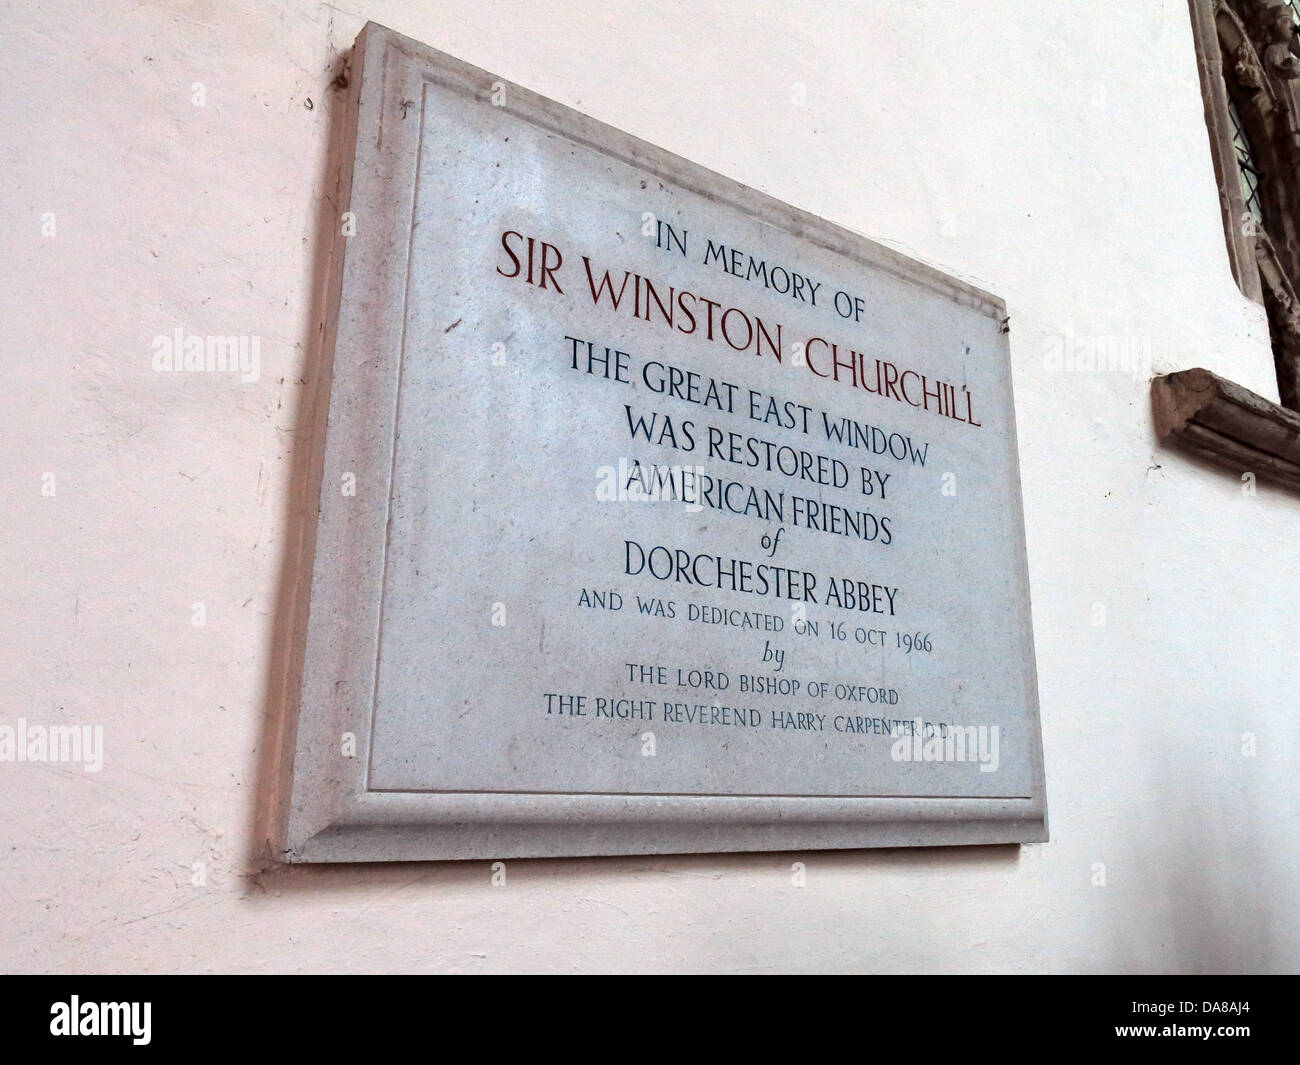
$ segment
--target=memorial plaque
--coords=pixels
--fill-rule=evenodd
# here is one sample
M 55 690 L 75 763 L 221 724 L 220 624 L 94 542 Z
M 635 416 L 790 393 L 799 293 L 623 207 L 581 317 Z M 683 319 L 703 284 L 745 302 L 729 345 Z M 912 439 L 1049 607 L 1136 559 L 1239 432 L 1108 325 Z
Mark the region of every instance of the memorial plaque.
M 1046 839 L 1044 787 L 1005 307 L 985 292 L 371 23 L 355 48 L 330 335 L 328 426 L 318 466 L 320 499 L 283 855 L 293 861 L 383 860 L 1024 842 Z

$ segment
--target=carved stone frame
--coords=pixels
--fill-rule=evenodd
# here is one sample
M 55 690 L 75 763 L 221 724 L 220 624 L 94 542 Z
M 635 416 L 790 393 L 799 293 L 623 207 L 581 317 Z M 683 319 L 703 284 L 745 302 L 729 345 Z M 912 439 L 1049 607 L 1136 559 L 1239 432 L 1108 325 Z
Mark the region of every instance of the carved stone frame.
M 1212 157 L 1219 189 L 1227 247 L 1233 274 L 1243 294 L 1266 307 L 1282 406 L 1198 369 L 1155 379 L 1152 386 L 1157 428 L 1161 438 L 1170 436 L 1237 470 L 1259 472 L 1291 487 L 1300 487 L 1300 370 L 1300 154 L 1300 54 L 1291 12 L 1283 0 L 1189 0 Z M 1230 103 L 1235 105 L 1263 178 L 1260 187 L 1262 228 L 1247 208 L 1240 184 Z
M 1266 306 L 1273 336 L 1282 405 L 1300 411 L 1300 205 L 1300 55 L 1296 55 L 1290 9 L 1280 0 L 1189 0 L 1215 171 L 1219 186 L 1227 244 L 1234 275 L 1244 295 Z M 1244 201 L 1239 184 L 1228 101 L 1234 102 L 1264 177 L 1260 193 L 1265 226 L 1257 226 Z

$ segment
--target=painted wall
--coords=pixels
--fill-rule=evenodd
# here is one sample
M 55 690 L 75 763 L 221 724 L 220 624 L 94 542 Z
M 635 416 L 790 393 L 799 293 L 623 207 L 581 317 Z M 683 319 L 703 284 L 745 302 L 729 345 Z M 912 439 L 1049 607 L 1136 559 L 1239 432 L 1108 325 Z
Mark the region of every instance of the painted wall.
M 1240 297 L 1229 273 L 1184 0 L 1043 4 L 1020 0 L 916 0 L 906 5 L 358 0 L 344 8 L 309 2 L 101 0 L 93 4 L 0 4 L 7 74 L 0 82 L 2 385 L 0 389 L 2 723 L 103 725 L 104 766 L 0 763 L 0 969 L 26 971 L 607 970 L 1294 971 L 1300 964 L 1297 750 L 1300 733 L 1300 499 L 1158 447 L 1149 410 L 1148 375 L 1201 364 L 1275 398 L 1263 312 Z M 268 734 L 283 685 L 283 609 L 296 567 L 288 529 L 319 303 L 321 233 L 338 215 L 323 195 L 337 61 L 368 17 L 985 287 L 1009 302 L 1053 842 L 1040 847 L 508 863 L 506 886 L 492 887 L 487 863 L 286 869 L 265 861 Z M 152 339 L 175 330 L 260 336 L 260 378 L 153 372 Z M 1069 372 L 1056 360 L 1092 338 L 1132 344 L 1133 372 Z M 807 863 L 807 886 L 792 885 L 792 861 Z

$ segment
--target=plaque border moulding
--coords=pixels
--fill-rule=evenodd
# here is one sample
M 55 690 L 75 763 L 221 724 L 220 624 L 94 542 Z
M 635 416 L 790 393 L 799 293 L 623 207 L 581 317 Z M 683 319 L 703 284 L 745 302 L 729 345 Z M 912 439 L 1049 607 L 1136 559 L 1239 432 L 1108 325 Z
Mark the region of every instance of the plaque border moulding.
M 338 198 L 358 218 L 355 236 L 335 238 L 319 388 L 328 392 L 328 427 L 324 444 L 317 440 L 310 481 L 319 487 L 319 517 L 305 549 L 314 558 L 308 615 L 301 590 L 282 750 L 275 856 L 287 862 L 379 861 L 819 849 L 1035 842 L 1047 840 L 1046 805 L 1031 635 L 1021 650 L 1031 665 L 1027 733 L 1033 760 L 1033 796 L 1018 798 L 927 798 L 369 792 L 366 777 L 376 667 L 386 507 L 366 503 L 389 498 L 402 321 L 381 308 L 403 305 L 420 123 L 407 117 L 427 80 L 485 101 L 501 79 L 373 23 L 366 24 L 353 51 Z M 524 89 L 505 82 L 507 111 L 871 267 L 888 271 L 1001 321 L 1007 312 L 1001 299 Z M 355 473 L 358 497 L 344 500 L 337 488 L 344 470 Z M 343 757 L 340 745 L 348 732 L 357 738 L 355 757 Z M 1023 525 L 1017 561 L 1026 573 Z M 1018 474 L 1012 491 L 1021 514 Z

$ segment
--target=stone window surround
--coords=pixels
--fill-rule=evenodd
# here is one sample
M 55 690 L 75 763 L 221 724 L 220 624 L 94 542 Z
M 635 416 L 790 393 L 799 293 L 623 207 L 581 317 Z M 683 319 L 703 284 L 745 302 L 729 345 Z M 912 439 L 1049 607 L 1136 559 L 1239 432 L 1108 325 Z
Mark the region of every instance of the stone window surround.
M 1295 285 L 1300 278 L 1300 55 L 1294 47 L 1293 8 L 1279 0 L 1189 0 L 1212 156 L 1220 195 L 1231 270 L 1243 294 L 1266 307 L 1273 339 L 1282 406 L 1199 367 L 1160 377 L 1151 382 L 1157 433 L 1237 471 L 1256 473 L 1295 490 L 1300 488 L 1300 304 Z M 1245 122 L 1252 146 L 1270 177 L 1264 216 L 1271 233 L 1257 225 L 1242 196 L 1229 107 L 1230 94 Z

